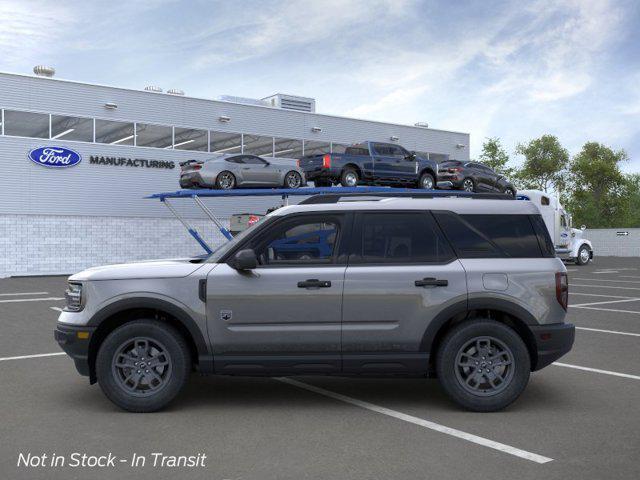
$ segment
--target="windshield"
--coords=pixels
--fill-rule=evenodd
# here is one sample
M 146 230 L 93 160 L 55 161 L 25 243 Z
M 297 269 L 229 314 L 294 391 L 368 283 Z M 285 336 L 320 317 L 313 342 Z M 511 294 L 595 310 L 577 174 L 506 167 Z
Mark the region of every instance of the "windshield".
M 250 235 L 257 229 L 271 222 L 274 217 L 268 216 L 250 226 L 246 229 L 235 236 L 232 240 L 226 241 L 212 252 L 206 259 L 207 262 L 216 263 L 237 245 Z

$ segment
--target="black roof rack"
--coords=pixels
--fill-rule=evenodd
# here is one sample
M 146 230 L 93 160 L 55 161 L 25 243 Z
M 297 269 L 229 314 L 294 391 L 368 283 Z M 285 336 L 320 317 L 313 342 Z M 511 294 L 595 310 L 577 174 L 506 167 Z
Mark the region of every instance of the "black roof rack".
M 401 191 L 397 192 L 391 192 L 351 193 L 327 193 L 317 194 L 303 200 L 298 204 L 324 204 L 337 203 L 343 199 L 347 199 L 351 201 L 356 201 L 360 200 L 365 201 L 380 200 L 386 198 L 414 198 L 418 199 L 439 198 L 465 198 L 489 200 L 515 200 L 515 197 L 507 194 L 495 193 L 477 193 L 461 191 L 420 191 L 412 192 Z

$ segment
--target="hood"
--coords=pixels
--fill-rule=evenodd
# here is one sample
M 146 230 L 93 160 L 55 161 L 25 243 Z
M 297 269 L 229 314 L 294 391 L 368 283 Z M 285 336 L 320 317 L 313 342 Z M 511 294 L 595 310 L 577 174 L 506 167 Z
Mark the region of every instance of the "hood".
M 204 264 L 199 262 L 201 259 L 184 258 L 182 259 L 168 259 L 109 265 L 89 268 L 71 276 L 68 280 L 75 281 L 112 280 L 139 279 L 152 278 L 156 279 L 161 278 L 173 278 L 186 277 L 198 269 Z

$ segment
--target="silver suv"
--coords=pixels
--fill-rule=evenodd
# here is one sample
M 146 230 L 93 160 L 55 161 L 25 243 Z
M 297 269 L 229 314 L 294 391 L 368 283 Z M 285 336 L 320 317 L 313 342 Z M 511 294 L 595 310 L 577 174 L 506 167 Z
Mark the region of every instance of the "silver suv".
M 568 297 L 567 271 L 558 257 L 537 208 L 529 202 L 509 199 L 463 198 L 354 198 L 326 195 L 308 198 L 302 204 L 278 209 L 204 259 L 165 260 L 91 268 L 68 278 L 67 304 L 58 321 L 54 337 L 74 360 L 78 371 L 100 385 L 107 397 L 125 410 L 145 412 L 161 409 L 177 396 L 193 370 L 208 374 L 261 376 L 308 375 L 437 377 L 446 393 L 460 406 L 475 411 L 496 411 L 516 400 L 528 382 L 530 372 L 545 367 L 572 349 L 575 326 L 564 323 Z

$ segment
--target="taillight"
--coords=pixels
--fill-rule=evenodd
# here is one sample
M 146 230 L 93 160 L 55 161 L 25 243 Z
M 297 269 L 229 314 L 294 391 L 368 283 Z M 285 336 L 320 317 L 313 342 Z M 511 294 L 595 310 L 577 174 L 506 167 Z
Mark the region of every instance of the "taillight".
M 457 167 L 453 167 L 455 168 L 450 168 L 449 171 L 451 173 L 458 173 L 462 171 L 462 169 Z
M 300 159 L 297 159 L 296 162 L 297 167 L 300 167 Z
M 260 220 L 260 217 L 259 217 L 255 215 L 249 215 L 248 224 L 248 226 L 251 226 L 256 223 Z
M 566 312 L 568 305 L 568 293 L 569 289 L 568 282 L 568 277 L 566 272 L 556 272 L 555 276 L 556 286 L 556 297 L 558 302 Z
M 325 168 L 330 168 L 331 166 L 331 158 L 330 154 L 326 154 L 324 155 L 323 156 L 323 160 L 322 167 Z

